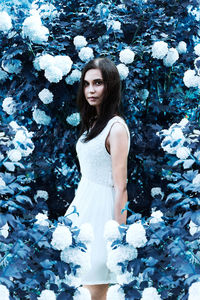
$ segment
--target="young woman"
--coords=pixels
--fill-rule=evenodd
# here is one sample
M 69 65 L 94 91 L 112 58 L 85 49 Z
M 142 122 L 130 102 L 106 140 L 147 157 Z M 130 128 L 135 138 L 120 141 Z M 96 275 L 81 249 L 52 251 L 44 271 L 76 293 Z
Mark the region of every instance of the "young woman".
M 83 70 L 78 93 L 77 102 L 81 117 L 81 129 L 80 136 L 76 145 L 76 149 L 79 161 L 82 176 L 76 191 L 75 197 L 68 209 L 66 213 L 69 213 L 73 205 L 75 205 L 80 215 L 74 214 L 69 216 L 75 225 L 80 226 L 82 223 L 89 222 L 93 227 L 95 238 L 91 246 L 91 261 L 92 267 L 82 279 L 82 285 L 90 290 L 92 300 L 105 300 L 109 283 L 116 283 L 115 275 L 110 272 L 106 265 L 106 245 L 103 235 L 105 223 L 111 219 L 116 220 L 119 224 L 126 223 L 126 212 L 120 213 L 127 201 L 127 160 L 130 144 L 130 137 L 129 130 L 124 120 L 120 115 L 120 79 L 118 71 L 114 63 L 107 58 L 98 58 L 87 63 Z

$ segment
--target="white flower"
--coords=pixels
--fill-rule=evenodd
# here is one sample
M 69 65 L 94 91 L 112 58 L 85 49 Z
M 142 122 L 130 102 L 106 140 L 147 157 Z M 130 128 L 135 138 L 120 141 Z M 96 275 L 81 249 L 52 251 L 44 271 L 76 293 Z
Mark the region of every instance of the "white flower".
M 78 287 L 73 297 L 73 300 L 91 300 L 91 295 L 88 289 L 83 287 L 79 287 L 79 289 Z
M 31 139 L 33 132 L 28 132 L 28 130 L 23 126 L 19 127 L 16 127 L 16 133 L 14 138 L 12 142 L 15 147 L 15 149 L 20 151 L 22 156 L 27 156 L 31 153 L 32 153 L 35 147 Z
M 158 195 L 162 196 L 161 197 L 162 200 L 164 196 L 164 193 L 162 192 L 160 187 L 155 187 L 151 189 L 151 195 L 153 198 Z
M 1 300 L 9 300 L 10 299 L 9 296 L 10 296 L 9 291 L 5 285 L 1 285 L 0 283 L 0 290 Z
M 191 220 L 189 224 L 189 231 L 192 236 L 196 233 L 200 231 L 200 226 L 199 226 L 196 224 Z
M 175 140 L 183 139 L 184 137 L 183 133 L 181 128 L 175 127 L 176 128 L 172 128 L 171 133 L 171 137 Z
M 180 159 L 185 160 L 183 159 L 187 159 L 190 154 L 190 149 L 186 147 L 181 147 L 177 149 L 176 152 L 176 156 Z
M 118 21 L 113 21 L 111 27 L 112 25 L 112 29 L 116 32 L 120 31 L 121 29 L 121 23 Z
M 198 87 L 200 84 L 200 77 L 195 75 L 195 71 L 193 70 L 187 70 L 184 74 L 183 81 L 186 87 L 190 88 L 191 87 Z
M 126 242 L 130 244 L 136 248 L 144 247 L 147 241 L 146 236 L 146 232 L 141 222 L 137 222 L 135 223 L 130 225 L 127 231 L 126 236 Z
M 163 62 L 166 67 L 170 67 L 178 60 L 179 56 L 178 51 L 174 48 L 170 48 L 168 51 L 167 55 L 163 58 Z
M 159 59 L 163 59 L 164 57 L 168 52 L 168 44 L 166 42 L 162 41 L 157 41 L 159 42 L 155 42 L 152 47 L 152 57 L 155 58 Z
M 200 281 L 196 282 L 192 283 L 192 284 L 189 288 L 189 295 L 188 300 L 199 300 L 200 290 Z
M 199 57 L 195 59 L 194 64 L 196 70 L 198 75 L 200 75 L 200 57 Z
M 44 88 L 38 95 L 40 99 L 44 104 L 48 104 L 52 102 L 53 100 L 53 93 L 51 93 L 48 89 Z
M 33 62 L 33 65 L 36 70 L 39 71 L 41 70 L 40 63 L 41 56 L 37 55 Z
M 43 290 L 38 299 L 39 300 L 56 300 L 56 296 L 54 292 L 50 290 L 46 290 L 48 289 L 44 290 Z
M 58 224 L 58 225 L 53 233 L 52 238 L 52 239 L 51 243 L 54 248 L 58 250 L 63 250 L 68 247 L 72 244 L 72 236 L 71 232 L 67 226 L 60 224 Z
M 189 122 L 187 118 L 185 116 L 178 124 L 180 127 L 181 125 L 181 128 L 185 127 L 188 123 Z
M 64 76 L 68 74 L 71 70 L 72 65 L 73 63 L 70 57 L 66 55 L 58 55 L 54 57 L 54 62 L 55 66 L 61 70 L 62 71 L 62 75 Z
M 10 60 L 3 61 L 2 64 L 2 68 L 7 72 L 13 74 L 11 73 L 19 74 L 21 72 L 22 68 L 22 62 L 18 59 L 8 59 Z
M 104 227 L 104 238 L 109 241 L 118 240 L 116 239 L 121 239 L 122 237 L 119 231 L 119 226 L 118 222 L 117 222 L 114 220 L 111 220 L 107 221 Z
M 0 13 L 0 31 L 4 31 L 2 32 L 7 33 L 12 27 L 12 22 L 11 18 L 8 14 L 7 12 L 3 11 L 1 12 Z
M 154 224 L 159 222 L 163 222 L 162 216 L 163 218 L 163 213 L 159 210 L 155 211 L 153 211 L 151 215 L 151 218 L 149 222 L 150 224 Z
M 118 64 L 117 67 L 120 77 L 122 80 L 126 79 L 129 73 L 129 70 L 127 66 L 121 63 L 122 64 Z
M 73 42 L 76 48 L 76 49 L 80 49 L 84 47 L 88 44 L 84 36 L 83 36 L 77 35 L 79 36 L 74 37 Z
M 149 288 L 145 288 L 143 291 L 141 300 L 162 300 L 156 289 L 153 287 L 147 287 Z
M 139 98 L 144 101 L 147 99 L 149 95 L 149 91 L 146 89 L 141 89 L 139 92 Z
M 48 192 L 43 190 L 37 190 L 37 192 L 35 196 L 34 194 L 34 199 L 36 202 L 38 197 L 39 199 L 39 197 L 45 199 L 43 200 L 48 200 Z
M 107 266 L 112 272 L 120 274 L 121 272 L 121 266 L 118 265 L 119 262 L 130 261 L 136 258 L 137 258 L 138 253 L 137 249 L 130 245 L 123 245 L 119 246 L 115 249 L 112 249 L 108 242 L 107 244 L 107 253 L 108 251 L 107 260 Z
M 0 82 L 2 82 L 6 81 L 7 77 L 8 79 L 8 74 L 0 68 Z
M 198 44 L 194 47 L 194 51 L 197 56 L 200 56 L 200 43 Z
M 38 58 L 39 62 L 40 69 L 44 70 L 53 65 L 54 65 L 55 59 L 54 61 L 54 56 L 53 56 L 49 54 L 45 54 L 43 55 Z
M 15 149 L 13 149 L 7 152 L 8 157 L 11 161 L 16 162 L 21 160 L 22 156 L 21 152 Z
M 2 105 L 3 110 L 8 114 L 11 115 L 15 113 L 16 111 L 16 107 L 15 100 L 14 102 L 12 97 L 8 97 L 4 99 Z
M 79 240 L 84 243 L 91 243 L 94 239 L 94 234 L 92 225 L 89 223 L 83 223 L 85 224 L 81 224 L 80 229 L 80 231 L 78 237 Z
M 125 284 L 129 284 L 130 282 L 134 280 L 134 278 L 133 274 L 129 272 L 126 272 L 122 274 L 118 274 L 117 277 L 117 282 L 121 285 Z
M 65 78 L 66 83 L 72 85 L 76 82 L 80 80 L 81 76 L 81 71 L 80 71 L 76 69 L 74 70 L 73 70 L 71 74 Z
M 122 63 L 126 64 L 130 64 L 134 61 L 135 53 L 131 50 L 127 48 L 127 49 L 122 50 L 119 55 L 119 58 Z
M 187 51 L 187 45 L 184 41 L 180 41 L 177 47 L 177 50 L 179 54 L 185 54 Z
M 38 124 L 49 125 L 51 120 L 52 119 L 48 116 L 47 116 L 45 112 L 39 109 L 37 109 L 35 108 L 32 115 L 33 115 L 33 117 L 34 121 Z
M 35 217 L 37 221 L 35 223 L 40 225 L 43 226 L 49 226 L 49 222 L 48 221 L 47 222 L 48 218 L 47 214 L 39 213 L 35 216 Z
M 50 82 L 57 83 L 61 80 L 62 80 L 63 73 L 62 72 L 58 67 L 53 66 L 49 66 L 46 70 L 45 68 L 45 76 L 48 80 Z
M 66 120 L 69 124 L 73 126 L 77 126 L 80 122 L 80 114 L 78 113 L 72 113 L 71 115 L 66 118 Z
M 45 19 L 48 18 L 56 18 L 54 17 L 58 16 L 58 12 L 56 8 L 53 4 L 49 3 L 47 4 L 42 4 L 39 9 L 39 13 L 41 17 Z
M 125 300 L 125 295 L 122 288 L 121 288 L 119 284 L 115 284 L 115 285 L 110 286 L 107 292 L 106 300 Z
M 5 238 L 7 238 L 9 234 L 9 227 L 7 222 L 3 227 L 0 228 L 0 235 L 1 235 Z
M 81 278 L 77 277 L 77 273 L 75 277 L 73 273 L 67 274 L 66 270 L 65 273 L 65 277 L 64 279 L 60 279 L 59 276 L 55 276 L 55 284 L 58 285 L 58 288 L 61 289 L 61 284 L 64 283 L 72 287 L 79 287 L 81 284 Z
M 38 12 L 32 11 L 35 13 L 29 17 L 27 17 L 24 21 L 22 25 L 22 34 L 23 38 L 26 37 L 27 37 L 34 43 L 38 44 L 42 44 L 45 42 L 47 42 L 49 34 L 49 31 L 47 27 L 43 26 Z
M 193 185 L 197 185 L 197 187 L 200 183 L 200 174 L 197 174 L 194 178 L 192 182 Z
M 89 47 L 83 47 L 78 54 L 79 58 L 84 62 L 88 62 L 90 60 L 94 58 L 93 49 Z

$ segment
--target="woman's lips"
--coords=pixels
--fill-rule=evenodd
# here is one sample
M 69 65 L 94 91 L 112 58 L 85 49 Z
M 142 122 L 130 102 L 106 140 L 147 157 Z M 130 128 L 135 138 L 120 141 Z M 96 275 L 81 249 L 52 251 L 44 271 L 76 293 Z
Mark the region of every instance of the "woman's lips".
M 88 97 L 88 100 L 92 101 L 96 101 L 98 99 L 95 97 Z

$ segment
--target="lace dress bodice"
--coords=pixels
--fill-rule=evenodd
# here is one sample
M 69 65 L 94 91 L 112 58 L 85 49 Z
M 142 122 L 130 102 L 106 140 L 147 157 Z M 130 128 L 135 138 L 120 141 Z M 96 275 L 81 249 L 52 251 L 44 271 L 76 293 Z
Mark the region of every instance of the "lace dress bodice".
M 127 131 L 128 137 L 128 151 L 130 147 L 130 135 L 129 130 L 124 120 L 120 116 L 116 116 L 109 120 L 109 121 L 105 127 L 100 134 L 91 140 L 85 143 L 82 140 L 86 134 L 86 132 L 83 133 L 78 140 L 76 146 L 76 150 L 78 158 L 80 164 L 80 168 L 82 177 L 87 178 L 87 179 L 96 183 L 105 185 L 109 186 L 113 186 L 112 171 L 112 167 L 111 156 L 108 152 L 105 145 L 107 137 L 111 128 L 114 123 L 118 122 L 122 123 L 125 127 Z

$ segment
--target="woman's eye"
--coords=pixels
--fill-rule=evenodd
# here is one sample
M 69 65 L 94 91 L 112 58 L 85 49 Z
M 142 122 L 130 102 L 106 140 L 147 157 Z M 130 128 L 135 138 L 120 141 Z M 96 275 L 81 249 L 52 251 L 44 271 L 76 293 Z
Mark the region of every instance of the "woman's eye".
M 98 85 L 100 85 L 104 82 L 100 81 L 97 81 L 96 84 Z

